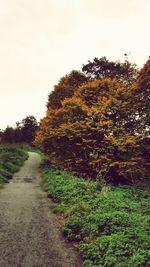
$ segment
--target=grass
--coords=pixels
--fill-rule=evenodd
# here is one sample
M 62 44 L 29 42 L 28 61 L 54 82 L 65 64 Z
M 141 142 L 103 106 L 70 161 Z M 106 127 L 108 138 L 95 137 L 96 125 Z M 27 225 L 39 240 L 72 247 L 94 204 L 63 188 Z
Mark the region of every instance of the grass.
M 150 197 L 148 191 L 145 189 L 127 186 L 117 187 L 110 187 L 99 181 L 86 180 L 74 177 L 70 174 L 63 171 L 59 171 L 55 168 L 51 168 L 44 163 L 41 168 L 45 183 L 45 186 L 49 197 L 52 198 L 55 203 L 53 211 L 63 214 L 64 218 L 64 222 L 63 231 L 65 236 L 71 241 L 75 241 L 83 258 L 85 267 L 141 267 L 150 266 L 150 257 L 149 250 L 150 246 L 149 237 L 149 228 L 150 222 L 149 203 Z
M 28 158 L 28 154 L 24 147 L 20 145 L 0 145 L 0 186 L 1 188 L 6 181 L 7 183 L 9 179 L 11 179 L 13 174 L 18 171 L 21 166 L 23 165 L 24 161 Z

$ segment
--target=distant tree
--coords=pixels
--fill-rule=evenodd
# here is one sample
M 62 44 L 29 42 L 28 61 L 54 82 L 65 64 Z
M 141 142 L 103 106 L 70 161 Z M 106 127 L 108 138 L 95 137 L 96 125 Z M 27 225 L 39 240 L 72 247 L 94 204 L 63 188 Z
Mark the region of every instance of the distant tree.
M 22 142 L 22 127 L 20 122 L 16 122 L 16 126 L 12 129 L 14 129 L 14 141 L 15 143 L 19 143 Z
M 134 83 L 137 77 L 137 74 L 138 72 L 135 64 L 131 64 L 130 62 L 126 61 L 123 63 L 116 61 L 117 62 L 109 61 L 105 58 L 107 57 L 103 57 L 99 59 L 95 57 L 92 63 L 90 60 L 86 65 L 83 65 L 82 70 L 91 80 L 94 79 L 101 79 L 106 78 L 115 79 L 119 82 L 126 86 L 130 85 Z
M 87 77 L 82 73 L 78 71 L 73 70 L 71 73 L 61 78 L 58 84 L 54 86 L 54 91 L 52 91 L 49 95 L 48 100 L 47 107 L 50 108 L 56 109 L 61 107 L 62 105 L 62 101 L 65 99 L 73 96 L 77 88 L 81 85 L 87 81 Z
M 2 138 L 2 142 L 11 143 L 13 143 L 15 138 L 14 137 L 14 129 L 11 127 L 7 126 L 7 128 L 3 131 Z
M 0 144 L 2 140 L 2 138 L 3 133 L 1 129 L 0 132 Z
M 35 136 L 35 132 L 36 132 L 38 128 L 38 124 L 36 118 L 33 116 L 28 116 L 21 121 L 22 122 L 17 122 L 15 128 L 7 126 L 7 128 L 2 132 L 1 137 L 2 142 L 13 143 L 22 143 L 22 142 L 31 144 L 34 140 Z
M 38 124 L 36 118 L 33 116 L 28 116 L 22 120 L 20 124 L 21 126 L 21 141 L 24 142 L 29 143 L 31 144 L 34 140 L 35 136 L 35 132 L 36 132 L 38 128 Z

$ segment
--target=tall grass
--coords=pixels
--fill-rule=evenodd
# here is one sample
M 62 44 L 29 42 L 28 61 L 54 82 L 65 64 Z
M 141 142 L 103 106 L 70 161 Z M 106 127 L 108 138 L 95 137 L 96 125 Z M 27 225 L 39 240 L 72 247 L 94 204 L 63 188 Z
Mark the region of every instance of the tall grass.
M 28 158 L 28 154 L 24 147 L 20 145 L 0 145 L 0 184 L 2 184 L 12 178 L 12 175 L 19 170 L 19 168 L 23 165 L 24 161 Z

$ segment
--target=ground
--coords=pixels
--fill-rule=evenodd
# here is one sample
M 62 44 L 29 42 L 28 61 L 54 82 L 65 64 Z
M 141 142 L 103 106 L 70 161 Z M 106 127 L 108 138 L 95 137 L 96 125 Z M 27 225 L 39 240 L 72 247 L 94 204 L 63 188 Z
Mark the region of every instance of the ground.
M 49 205 L 46 194 L 41 187 L 41 179 L 39 171 L 40 156 L 35 153 L 31 152 L 29 154 L 29 158 L 19 172 L 15 174 L 10 183 L 6 185 L 4 189 L 0 191 L 0 255 L 1 253 L 0 262 L 0 267 L 81 267 L 82 265 L 81 260 L 75 250 L 67 244 L 67 243 L 63 238 L 56 219 L 56 216 L 52 214 L 48 207 Z

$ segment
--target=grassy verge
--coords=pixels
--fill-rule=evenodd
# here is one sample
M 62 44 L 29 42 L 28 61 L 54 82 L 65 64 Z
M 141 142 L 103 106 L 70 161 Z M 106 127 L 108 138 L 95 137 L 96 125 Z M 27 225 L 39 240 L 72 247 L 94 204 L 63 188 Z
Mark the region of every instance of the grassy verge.
M 110 187 L 105 185 L 98 181 L 94 182 L 89 180 L 79 179 L 64 171 L 59 171 L 54 168 L 50 168 L 43 164 L 41 168 L 45 183 L 46 189 L 50 198 L 56 203 L 53 208 L 54 211 L 63 214 L 64 218 L 64 224 L 63 228 L 64 234 L 70 241 L 75 241 L 84 260 L 84 266 L 89 267 L 141 267 L 150 266 L 149 249 L 150 245 L 149 238 L 149 225 L 150 221 L 149 210 L 149 202 L 150 198 L 148 193 L 145 189 L 130 187 Z
M 26 151 L 22 146 L 18 145 L 0 145 L 0 186 L 1 186 L 11 178 L 12 178 L 13 173 L 17 172 L 24 162 L 28 157 L 28 153 Z

